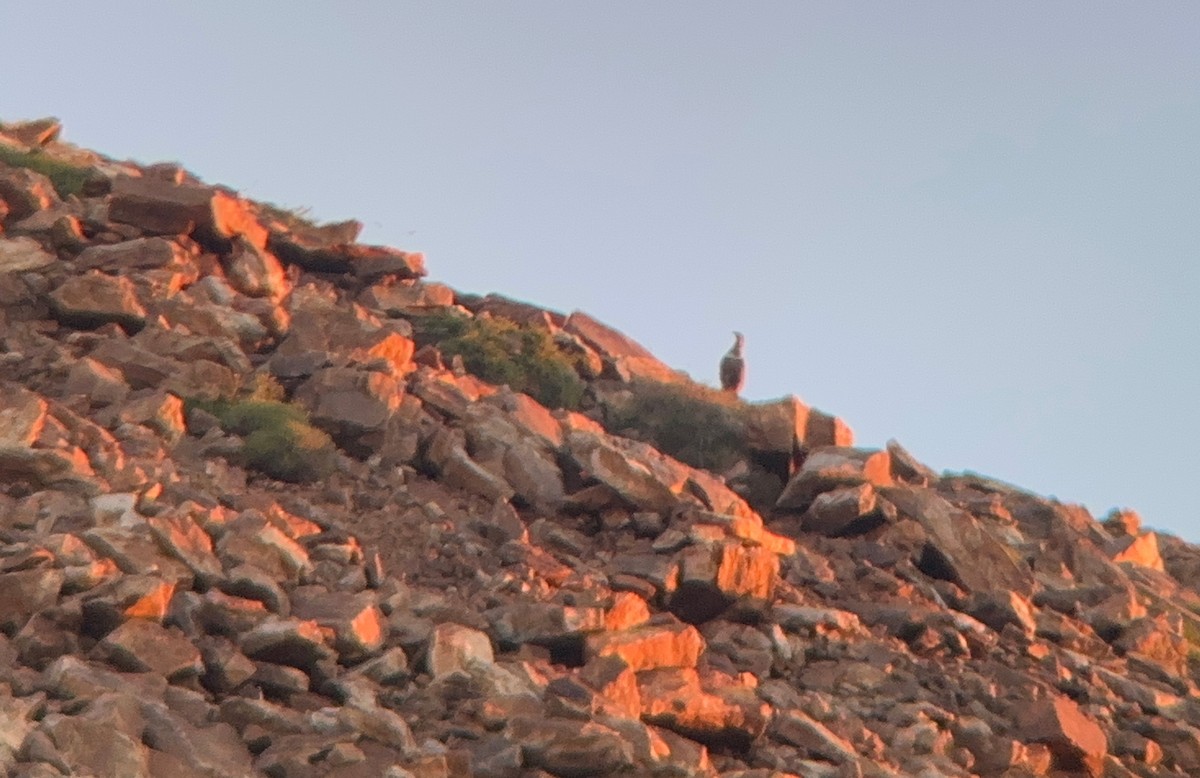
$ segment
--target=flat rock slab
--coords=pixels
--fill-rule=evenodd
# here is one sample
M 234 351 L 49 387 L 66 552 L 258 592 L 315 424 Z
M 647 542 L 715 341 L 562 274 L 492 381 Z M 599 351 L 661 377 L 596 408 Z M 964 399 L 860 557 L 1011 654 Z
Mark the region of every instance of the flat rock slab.
M 87 329 L 96 328 L 108 323 L 115 323 L 130 332 L 140 331 L 145 325 L 148 314 L 140 302 L 132 282 L 123 277 L 110 276 L 98 271 L 93 271 L 83 275 L 70 277 L 51 293 L 49 297 L 55 316 L 66 325 Z
M 621 658 L 634 672 L 660 668 L 694 668 L 705 645 L 704 639 L 693 626 L 686 624 L 646 625 L 615 632 L 604 633 L 588 636 L 586 643 L 586 654 L 589 658 L 615 656 Z
M 18 237 L 14 238 L 0 238 L 0 273 L 19 273 L 40 270 L 57 261 L 57 257 L 42 248 L 41 244 L 29 237 Z

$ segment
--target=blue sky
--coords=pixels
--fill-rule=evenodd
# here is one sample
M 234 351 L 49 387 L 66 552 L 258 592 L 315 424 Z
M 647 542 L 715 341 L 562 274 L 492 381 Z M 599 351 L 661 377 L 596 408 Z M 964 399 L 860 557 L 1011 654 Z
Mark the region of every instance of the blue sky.
M 432 277 L 464 291 L 504 293 L 560 310 L 583 309 L 625 331 L 671 364 L 709 382 L 735 328 L 747 334 L 748 398 L 794 394 L 847 420 L 867 447 L 895 437 L 933 467 L 982 472 L 1104 513 L 1112 506 L 1134 507 L 1150 525 L 1200 540 L 1191 493 L 1200 435 L 1200 262 L 1200 6 L 1190 3 L 1036 3 L 564 2 L 130 3 L 100 4 L 49 2 L 5 21 L 6 62 L 23 64 L 0 83 L 0 120 L 59 115 L 69 140 L 121 158 L 180 161 L 204 178 L 328 219 L 360 218 L 368 240 L 426 252 Z

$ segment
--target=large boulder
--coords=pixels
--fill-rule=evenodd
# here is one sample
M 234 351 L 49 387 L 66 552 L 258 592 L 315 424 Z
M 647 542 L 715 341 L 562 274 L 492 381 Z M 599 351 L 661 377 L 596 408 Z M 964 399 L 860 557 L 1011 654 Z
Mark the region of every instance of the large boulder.
M 579 338 L 603 359 L 605 366 L 605 375 L 627 382 L 636 379 L 670 382 L 685 380 L 681 374 L 668 367 L 642 346 L 618 331 L 579 311 L 575 311 L 567 317 L 562 327 L 565 331 Z
M 20 273 L 40 270 L 57 261 L 57 257 L 42 248 L 39 242 L 29 237 L 16 237 L 10 238 L 0 237 L 0 273 Z
M 128 278 L 111 276 L 98 271 L 92 271 L 82 275 L 70 277 L 50 293 L 50 302 L 56 317 L 68 326 L 90 329 L 99 327 L 107 323 L 116 323 L 129 332 L 137 332 L 145 326 L 148 314 L 138 297 L 135 287 Z
M 149 234 L 166 235 L 192 234 L 203 243 L 222 249 L 227 248 L 235 237 L 241 236 L 255 246 L 266 247 L 267 231 L 259 222 L 250 204 L 229 191 L 214 187 L 154 178 L 121 176 L 112 181 L 112 192 L 109 208 L 109 218 L 114 221 L 132 225 Z
M 781 511 L 804 512 L 821 493 L 844 487 L 851 487 L 866 483 L 878 486 L 886 486 L 892 483 L 889 453 L 885 451 L 839 447 L 829 447 L 814 450 L 806 457 L 801 467 L 789 481 L 776 503 L 776 508 Z

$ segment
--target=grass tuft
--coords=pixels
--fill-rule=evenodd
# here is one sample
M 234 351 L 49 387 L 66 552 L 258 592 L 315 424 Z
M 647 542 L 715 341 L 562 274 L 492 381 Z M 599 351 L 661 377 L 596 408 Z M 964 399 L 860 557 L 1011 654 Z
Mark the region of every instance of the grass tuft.
M 297 483 L 310 483 L 329 476 L 335 469 L 337 450 L 330 436 L 310 424 L 307 412 L 299 406 L 276 399 L 258 399 L 253 396 L 238 400 L 189 400 L 188 406 L 206 411 L 216 417 L 225 431 L 243 437 L 243 444 L 239 457 L 240 464 L 279 480 Z
M 23 152 L 0 144 L 0 161 L 11 166 L 25 168 L 48 177 L 60 197 L 65 198 L 73 194 L 78 195 L 82 192 L 84 187 L 94 174 L 91 169 L 68 163 L 37 151 Z
M 613 432 L 648 442 L 663 452 L 692 466 L 719 472 L 725 471 L 745 457 L 746 427 L 740 403 L 731 395 L 697 384 L 686 383 L 672 384 L 645 381 L 634 383 L 627 399 L 613 403 L 608 407 L 607 426 Z
M 460 356 L 467 371 L 492 384 L 506 384 L 515 391 L 526 393 L 545 406 L 552 408 L 579 409 L 583 398 L 585 386 L 575 368 L 573 360 L 559 349 L 548 332 L 497 318 L 469 318 L 447 311 L 424 317 L 415 322 L 417 339 L 422 345 L 434 343 L 446 357 Z

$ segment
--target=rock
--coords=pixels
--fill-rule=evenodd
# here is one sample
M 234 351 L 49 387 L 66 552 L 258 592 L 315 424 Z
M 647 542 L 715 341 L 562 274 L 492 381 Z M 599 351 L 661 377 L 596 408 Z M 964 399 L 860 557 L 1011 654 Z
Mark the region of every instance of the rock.
M 202 775 L 218 775 L 233 778 L 251 778 L 257 774 L 253 769 L 251 755 L 233 727 L 226 723 L 206 721 L 198 725 L 171 710 L 166 705 L 152 704 L 141 707 L 146 723 L 141 736 L 144 743 L 157 752 L 174 756 L 184 767 Z
M 354 671 L 383 686 L 401 685 L 412 676 L 407 656 L 402 647 L 396 646 L 387 649 L 382 654 L 359 665 Z
M 514 646 L 526 643 L 553 646 L 580 640 L 584 635 L 606 630 L 606 614 L 603 608 L 565 606 L 555 603 L 517 602 L 493 609 L 486 613 L 500 641 Z
M 491 642 L 487 635 L 482 632 L 459 624 L 445 623 L 436 626 L 430 636 L 425 661 L 427 671 L 436 678 L 455 672 L 469 672 L 473 666 L 491 666 L 494 660 Z
M 801 518 L 801 525 L 804 531 L 817 533 L 832 537 L 865 534 L 896 518 L 894 509 L 888 502 L 877 500 L 875 488 L 869 482 L 852 487 L 839 489 L 819 494 Z
M 184 635 L 176 629 L 161 626 L 155 622 L 144 619 L 130 619 L 108 634 L 97 646 L 94 653 L 97 658 L 104 659 L 120 670 L 127 672 L 153 672 L 175 682 L 194 676 L 199 676 L 203 670 L 200 653 Z
M 0 123 L 0 134 L 4 135 L 30 147 L 44 146 L 57 139 L 62 129 L 61 121 L 52 117 L 46 117 L 41 119 L 10 123 Z
M 998 632 L 1002 631 L 1006 625 L 1012 625 L 1032 638 L 1037 628 L 1033 606 L 1029 600 L 1015 592 L 1002 590 L 974 592 L 965 610 L 972 616 Z
M 606 439 L 584 432 L 573 432 L 567 435 L 566 447 L 579 468 L 588 476 L 596 479 L 613 490 L 634 507 L 641 510 L 669 512 L 678 501 L 673 487 L 682 489 L 682 483 L 676 486 L 656 472 L 651 463 L 638 455 L 643 453 L 639 445 L 616 439 Z
M 359 660 L 377 652 L 382 648 L 385 635 L 384 617 L 376 605 L 374 596 L 368 593 L 329 592 L 317 587 L 298 587 L 291 593 L 292 613 L 294 617 L 314 621 L 321 627 L 332 631 L 334 635 L 334 646 L 344 664 Z
M 304 547 L 276 526 L 254 520 L 247 520 L 244 524 L 224 534 L 216 544 L 216 554 L 226 568 L 233 568 L 245 565 L 257 568 L 276 580 L 286 580 L 297 581 L 311 570 L 312 565 Z
M 89 357 L 84 357 L 73 364 L 67 378 L 63 391 L 65 396 L 76 395 L 84 396 L 93 407 L 105 405 L 121 404 L 131 391 L 120 372 L 109 367 Z
M 451 487 L 481 496 L 494 503 L 511 499 L 515 493 L 511 485 L 501 477 L 474 461 L 467 453 L 461 436 L 446 427 L 439 427 L 433 436 L 425 456 L 444 483 Z
M 896 480 L 918 486 L 930 486 L 936 483 L 939 478 L 936 472 L 919 461 L 895 439 L 890 439 L 886 445 L 886 449 L 890 456 L 892 477 Z
M 127 340 L 106 339 L 91 352 L 90 357 L 106 367 L 117 372 L 132 389 L 157 388 L 186 368 L 181 362 L 160 356 Z
M 1103 772 L 1103 759 L 1108 751 L 1107 738 L 1099 726 L 1082 712 L 1077 704 L 1068 698 L 1059 695 L 1024 704 L 1020 717 L 1020 728 L 1027 740 L 1045 744 L 1053 754 L 1054 766 L 1059 770 L 1080 772 L 1099 777 Z
M 109 206 L 109 218 L 114 221 L 133 225 L 147 233 L 161 235 L 177 235 L 194 234 L 201 242 L 220 247 L 227 245 L 234 238 L 240 236 L 255 246 L 266 247 L 267 233 L 246 201 L 217 188 L 148 178 L 118 177 L 112 182 L 112 195 Z
M 304 621 L 296 619 L 273 619 L 260 624 L 241 636 L 240 648 L 248 657 L 311 671 L 317 663 L 335 657 L 335 651 L 326 644 L 324 633 L 315 621 Z
M 726 541 L 710 546 L 695 546 L 684 550 L 679 556 L 679 574 L 677 587 L 671 595 L 669 603 L 670 611 L 688 623 L 701 623 L 719 615 L 735 603 L 752 608 L 761 608 L 771 600 L 780 568 L 779 557 L 769 549 L 748 547 L 740 542 Z
M 44 669 L 38 682 L 38 687 L 55 696 L 67 699 L 77 698 L 82 700 L 93 699 L 109 692 L 119 692 L 133 694 L 146 699 L 161 699 L 167 683 L 163 677 L 151 674 L 114 672 L 84 661 L 74 656 L 61 656 L 53 661 Z
M 391 317 L 418 315 L 428 310 L 450 307 L 454 302 L 454 291 L 442 284 L 413 281 L 399 281 L 386 279 L 363 290 L 358 298 L 358 302 L 368 308 L 375 309 Z
M 601 356 L 605 364 L 605 375 L 627 382 L 636 379 L 641 379 L 664 382 L 674 382 L 682 379 L 681 375 L 672 370 L 643 347 L 616 330 L 601 323 L 580 311 L 575 311 L 567 317 L 562 326 L 565 331 L 580 338 L 585 344 Z
M 227 276 L 232 286 L 239 292 L 250 297 L 264 297 L 278 302 L 290 292 L 291 285 L 279 260 L 264 248 L 256 245 L 244 238 L 238 238 L 234 243 L 233 250 L 224 263 Z
M 127 278 L 110 276 L 98 271 L 92 271 L 86 274 L 70 277 L 50 293 L 50 302 L 56 317 L 63 323 L 69 326 L 86 329 L 93 329 L 108 323 L 116 323 L 128 332 L 137 332 L 145 326 L 148 314 L 138 299 L 135 287 Z
M 1163 572 L 1165 569 L 1163 560 L 1160 554 L 1157 536 L 1155 532 L 1145 532 L 1140 534 L 1127 534 L 1114 539 L 1108 544 L 1107 553 L 1114 562 L 1132 564 Z
M 769 737 L 792 746 L 802 749 L 808 757 L 823 760 L 837 765 L 857 763 L 858 758 L 853 745 L 829 730 L 826 726 L 810 717 L 802 711 L 794 709 L 782 712 L 774 717 L 769 728 Z
M 0 573 L 0 631 L 11 634 L 20 630 L 34 614 L 54 604 L 58 599 L 65 577 L 62 570 L 30 570 L 14 572 Z
M 123 778 L 149 776 L 149 752 L 141 742 L 140 733 L 131 734 L 112 724 L 111 714 L 94 710 L 81 716 L 65 716 L 56 712 L 43 719 L 40 729 L 48 735 L 58 754 L 73 774 L 95 776 L 99 778 Z
M 122 421 L 133 424 L 141 424 L 155 431 L 169 443 L 177 443 L 187 431 L 183 416 L 183 402 L 181 398 L 168 392 L 157 391 L 127 402 L 117 417 Z
M 86 270 L 100 270 L 107 273 L 124 274 L 139 270 L 185 267 L 193 264 L 190 252 L 177 242 L 155 237 L 136 239 L 113 244 L 92 246 L 82 251 L 74 261 L 76 267 Z
M 29 237 L 14 237 L 10 238 L 0 237 L 0 273 L 21 273 L 41 270 L 57 261 L 57 257 L 43 249 L 40 243 Z
M 19 221 L 39 212 L 59 205 L 61 201 L 49 178 L 30 169 L 13 167 L 0 163 L 0 199 L 7 204 L 9 221 Z
M 529 767 L 539 768 L 558 778 L 596 778 L 625 773 L 633 764 L 632 748 L 615 731 L 593 723 L 586 724 L 582 727 L 564 726 L 550 720 L 532 721 L 526 719 L 513 722 L 510 726 L 509 737 L 521 744 L 524 764 Z
M 638 679 L 642 703 L 642 720 L 663 727 L 715 748 L 745 749 L 764 733 L 770 720 L 771 707 L 756 697 L 752 690 L 737 686 L 725 686 L 709 691 L 702 689 L 698 674 L 693 669 L 661 669 L 639 673 Z
M 616 656 L 635 672 L 661 668 L 694 668 L 705 644 L 699 632 L 689 624 L 666 624 L 662 625 L 646 625 L 618 631 L 590 635 L 586 640 L 586 655 L 589 659 Z
M 257 670 L 256 664 L 243 655 L 229 639 L 215 637 L 206 637 L 196 642 L 200 650 L 204 669 L 202 680 L 204 687 L 218 693 L 230 693 L 251 678 Z
M 890 456 L 884 451 L 869 450 L 840 447 L 829 447 L 815 450 L 809 454 L 801 467 L 789 481 L 776 504 L 776 509 L 788 511 L 803 511 L 809 507 L 819 494 L 839 488 L 867 483 L 877 486 L 886 486 L 892 483 L 890 471 Z
M 892 487 L 880 489 L 882 496 L 903 514 L 919 522 L 928 534 L 928 539 L 917 562 L 919 567 L 934 578 L 953 581 L 970 591 L 986 591 L 994 589 L 1006 589 L 1028 597 L 1033 591 L 1033 578 L 1028 569 L 1015 562 L 1007 547 L 989 532 L 985 525 L 968 513 L 958 509 L 932 491 L 918 487 Z
M 189 514 L 180 512 L 174 515 L 153 517 L 146 518 L 147 526 L 162 550 L 185 564 L 194 576 L 207 585 L 213 585 L 221 576 L 223 571 L 220 562 L 214 553 L 211 538 Z
M 389 418 L 399 407 L 403 391 L 403 383 L 390 373 L 350 368 L 329 367 L 319 370 L 296 391 L 294 399 L 308 409 L 313 424 L 328 432 L 341 447 L 364 456 L 373 452 L 373 443 L 381 440 Z
M 106 634 L 128 619 L 141 619 L 161 623 L 167 615 L 169 607 L 176 590 L 175 582 L 153 575 L 142 575 L 126 574 L 95 588 L 83 596 L 81 607 L 82 616 L 92 634 L 99 636 Z

